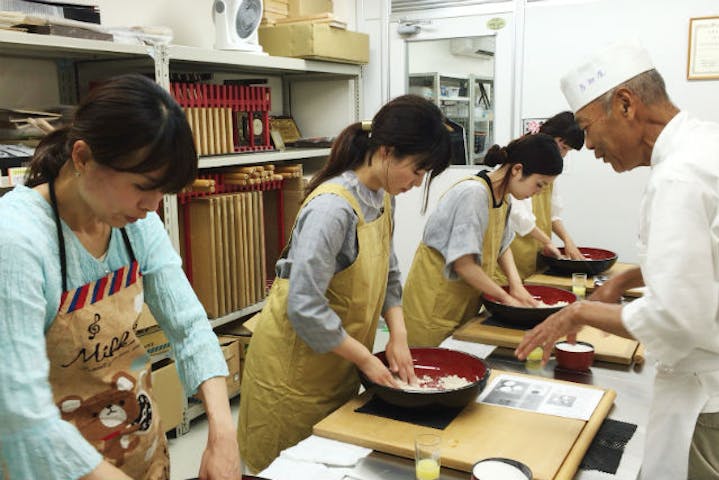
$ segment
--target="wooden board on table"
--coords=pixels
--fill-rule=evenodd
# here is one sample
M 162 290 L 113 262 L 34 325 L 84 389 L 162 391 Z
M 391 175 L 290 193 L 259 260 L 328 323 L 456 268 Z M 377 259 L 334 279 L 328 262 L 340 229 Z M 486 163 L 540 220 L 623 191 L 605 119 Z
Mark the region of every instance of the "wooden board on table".
M 538 273 L 527 278 L 524 283 L 528 285 L 539 285 L 555 287 L 570 290 L 572 289 L 572 280 L 571 276 L 552 275 L 548 275 L 544 273 Z M 638 267 L 634 264 L 624 263 L 617 262 L 608 270 L 600 274 L 611 277 L 624 271 Z M 630 297 L 641 297 L 644 289 L 636 288 L 625 291 L 624 295 Z M 586 286 L 587 294 L 594 290 L 595 276 L 588 276 Z
M 603 332 L 598 329 L 586 326 L 578 335 L 578 340 L 594 344 L 596 360 L 627 365 L 631 364 L 633 360 L 639 361 L 637 355 L 644 355 L 639 348 L 639 342 Z M 493 325 L 487 325 L 483 322 L 489 320 L 489 316 L 486 312 L 472 319 L 454 331 L 453 338 L 459 340 L 470 341 L 514 349 L 518 346 L 525 334 L 525 330 Z
M 471 402 L 443 431 L 373 415 L 354 412 L 370 398 L 368 392 L 348 402 L 314 426 L 313 434 L 408 458 L 414 458 L 413 438 L 420 433 L 436 433 L 442 436 L 442 465 L 468 472 L 477 460 L 489 457 L 506 457 L 518 460 L 528 465 L 533 472 L 535 480 L 568 480 L 573 478 L 583 457 L 602 422 L 609 412 L 616 396 L 614 391 L 597 387 L 582 385 L 584 387 L 604 390 L 604 396 L 588 421 L 559 417 L 494 405 Z M 494 370 L 489 381 L 495 376 L 508 372 Z M 569 383 L 541 378 L 545 381 Z

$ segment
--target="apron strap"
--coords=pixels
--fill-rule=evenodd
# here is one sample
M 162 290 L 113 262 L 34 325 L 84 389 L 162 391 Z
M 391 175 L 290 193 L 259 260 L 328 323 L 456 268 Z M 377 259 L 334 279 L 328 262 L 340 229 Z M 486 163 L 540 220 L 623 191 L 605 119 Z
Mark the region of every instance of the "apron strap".
M 62 285 L 62 291 L 64 292 L 68 291 L 67 284 L 67 268 L 65 246 L 64 237 L 62 231 L 62 226 L 59 215 L 59 211 L 57 205 L 56 196 L 54 186 L 54 178 L 48 182 L 50 198 L 55 220 L 59 245 L 59 251 L 61 267 Z
M 54 179 L 48 182 L 50 198 L 55 220 L 59 245 L 59 252 L 61 268 L 62 284 L 62 291 L 67 293 L 67 267 L 66 250 L 63 232 L 62 231 L 62 225 L 59 214 L 54 186 Z M 120 229 L 128 253 L 132 262 L 137 261 L 127 233 L 124 227 Z M 111 233 L 110 238 L 112 235 L 112 228 Z
M 490 193 L 492 197 L 492 204 L 493 208 L 498 208 L 503 204 L 503 199 L 497 202 L 492 186 L 491 180 L 488 176 L 488 170 L 480 170 L 476 175 L 484 180 L 487 184 Z
M 130 242 L 129 237 L 124 227 L 123 226 L 120 230 L 128 253 L 132 262 L 136 261 L 136 258 Z
M 356 198 L 344 187 L 339 184 L 329 183 L 323 183 L 313 190 L 305 199 L 300 207 L 300 211 L 313 199 L 319 195 L 328 194 L 334 194 L 347 201 L 357 216 L 359 220 L 358 226 L 363 225 L 365 221 L 363 212 Z M 383 206 L 380 212 L 380 217 L 386 212 L 391 212 L 391 196 L 385 192 Z M 292 238 L 292 233 L 289 238 L 279 257 L 281 259 L 285 259 L 290 251 Z M 299 210 L 291 231 L 293 232 L 299 217 Z

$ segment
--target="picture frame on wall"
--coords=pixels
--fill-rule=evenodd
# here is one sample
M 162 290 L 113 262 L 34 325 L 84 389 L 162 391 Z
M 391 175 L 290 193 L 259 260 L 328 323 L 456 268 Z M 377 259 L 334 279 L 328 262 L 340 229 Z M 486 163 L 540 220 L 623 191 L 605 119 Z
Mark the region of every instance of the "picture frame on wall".
M 689 29 L 688 57 L 687 66 L 687 80 L 719 79 L 719 16 L 702 17 L 690 18 Z
M 538 133 L 540 128 L 547 118 L 526 118 L 522 120 L 522 129 L 523 135 L 534 134 Z

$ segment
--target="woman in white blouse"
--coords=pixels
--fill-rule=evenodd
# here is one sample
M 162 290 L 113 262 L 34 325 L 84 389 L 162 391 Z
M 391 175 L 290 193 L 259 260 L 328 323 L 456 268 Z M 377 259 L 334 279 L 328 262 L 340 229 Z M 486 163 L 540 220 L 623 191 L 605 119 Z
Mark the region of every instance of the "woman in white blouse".
M 551 182 L 539 194 L 523 200 L 512 199 L 512 208 L 509 219 L 509 227 L 517 234 L 511 246 L 518 272 L 523 280 L 537 272 L 537 253 L 541 252 L 546 255 L 557 257 L 564 256 L 578 261 L 584 258 L 564 226 L 560 216 L 562 209 L 562 205 L 556 182 Z M 539 132 L 552 136 L 557 143 L 563 159 L 570 149 L 581 150 L 584 140 L 584 133 L 577 125 L 572 112 L 564 111 L 550 118 L 539 127 Z M 564 254 L 552 243 L 552 233 L 556 234 L 564 244 Z M 502 284 L 507 282 L 498 269 L 496 281 Z

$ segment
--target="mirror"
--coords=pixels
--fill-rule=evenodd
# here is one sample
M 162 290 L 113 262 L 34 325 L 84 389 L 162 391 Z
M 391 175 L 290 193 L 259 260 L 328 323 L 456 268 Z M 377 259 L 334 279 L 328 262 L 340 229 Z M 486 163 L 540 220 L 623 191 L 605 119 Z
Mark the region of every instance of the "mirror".
M 487 150 L 494 142 L 494 100 L 495 35 L 482 36 L 418 41 L 407 40 L 408 71 L 407 76 L 407 92 L 417 94 L 430 100 L 437 104 L 451 122 L 456 132 L 453 136 L 453 143 L 458 146 L 452 164 L 480 164 Z

